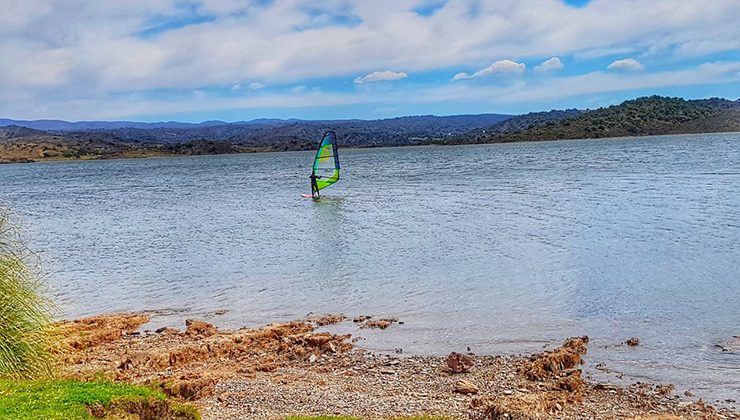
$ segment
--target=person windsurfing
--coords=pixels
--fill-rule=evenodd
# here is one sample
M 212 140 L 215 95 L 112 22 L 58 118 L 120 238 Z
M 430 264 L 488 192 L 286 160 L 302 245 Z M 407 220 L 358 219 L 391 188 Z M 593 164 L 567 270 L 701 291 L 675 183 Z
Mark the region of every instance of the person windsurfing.
M 316 199 L 320 198 L 319 187 L 318 189 L 317 180 L 319 178 L 321 178 L 313 173 L 310 175 L 311 185 L 311 196 Z
M 321 196 L 319 191 L 333 184 L 339 180 L 339 173 L 340 169 L 337 146 L 336 135 L 334 131 L 327 131 L 324 135 L 317 150 L 311 170 L 310 180 L 311 182 L 311 194 L 300 194 L 306 198 L 319 199 Z

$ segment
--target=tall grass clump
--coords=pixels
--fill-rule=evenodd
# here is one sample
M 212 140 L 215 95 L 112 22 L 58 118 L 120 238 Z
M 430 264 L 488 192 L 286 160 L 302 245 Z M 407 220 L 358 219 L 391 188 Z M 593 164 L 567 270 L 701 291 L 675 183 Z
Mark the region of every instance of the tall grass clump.
M 0 377 L 19 379 L 31 379 L 45 376 L 51 373 L 52 359 L 51 349 L 52 339 L 52 322 L 51 303 L 41 295 L 43 285 L 34 254 L 26 247 L 17 225 L 11 219 L 9 211 L 0 208 Z

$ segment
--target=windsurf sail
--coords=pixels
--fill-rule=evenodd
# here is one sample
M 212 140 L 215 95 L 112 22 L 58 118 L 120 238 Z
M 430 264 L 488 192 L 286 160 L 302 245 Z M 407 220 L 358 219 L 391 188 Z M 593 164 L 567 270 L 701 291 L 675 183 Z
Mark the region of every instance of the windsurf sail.
M 328 187 L 339 180 L 339 175 L 340 167 L 337 148 L 336 135 L 332 130 L 325 133 L 317 151 L 313 166 L 312 173 L 316 178 L 316 185 L 319 190 Z

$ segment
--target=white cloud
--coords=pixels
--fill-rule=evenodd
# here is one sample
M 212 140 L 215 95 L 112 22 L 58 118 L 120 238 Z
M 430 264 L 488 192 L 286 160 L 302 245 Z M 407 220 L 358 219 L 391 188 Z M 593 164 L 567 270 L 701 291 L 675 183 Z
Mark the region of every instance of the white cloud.
M 473 76 L 465 72 L 462 72 L 455 74 L 451 80 L 452 81 L 465 80 L 473 78 Z
M 609 69 L 621 70 L 638 71 L 644 69 L 644 66 L 638 61 L 632 58 L 625 58 L 627 59 L 617 60 L 613 62 L 606 67 Z
M 0 115 L 57 117 L 52 110 L 65 114 L 71 105 L 81 107 L 138 92 L 156 92 L 174 101 L 199 88 L 211 94 L 215 88 L 233 86 L 234 81 L 258 80 L 266 85 L 287 88 L 317 79 L 350 78 L 379 69 L 399 69 L 416 74 L 477 65 L 493 57 L 517 57 L 525 60 L 545 56 L 592 58 L 615 54 L 625 57 L 640 57 L 653 46 L 661 45 L 661 54 L 650 58 L 651 63 L 664 58 L 673 68 L 695 62 L 699 56 L 711 61 L 711 54 L 737 50 L 740 28 L 736 21 L 740 13 L 739 0 L 652 0 L 592 1 L 587 8 L 570 8 L 561 0 L 480 1 L 449 0 L 430 16 L 421 16 L 413 11 L 419 0 L 331 0 L 323 3 L 306 0 L 276 0 L 269 2 L 230 0 L 203 0 L 190 8 L 190 3 L 168 0 L 130 0 L 126 2 L 75 1 L 75 8 L 63 2 L 31 0 L 6 3 L 0 16 L 0 56 L 14 59 L 0 61 Z M 353 16 L 352 25 L 342 24 L 342 16 Z M 477 73 L 456 75 L 457 80 L 474 77 Z M 85 111 L 94 114 L 97 109 L 78 109 L 82 119 Z M 315 25 L 317 12 L 324 24 Z M 248 90 L 246 82 L 238 88 Z
M 551 57 L 543 62 L 543 63 L 535 68 L 535 72 L 540 73 L 544 73 L 559 70 L 563 68 L 564 66 L 560 58 L 558 57 Z
M 408 74 L 404 72 L 396 72 L 388 70 L 383 71 L 375 71 L 364 76 L 355 78 L 354 83 L 360 84 L 368 82 L 387 81 L 391 81 L 400 80 L 408 77 Z
M 96 119 L 136 119 L 146 115 L 170 115 L 178 113 L 213 112 L 226 109 L 253 110 L 258 117 L 267 109 L 284 109 L 282 116 L 289 117 L 293 109 L 330 107 L 354 105 L 371 105 L 374 110 L 390 106 L 417 104 L 422 109 L 429 104 L 457 103 L 461 105 L 473 103 L 504 109 L 513 105 L 575 97 L 650 88 L 693 86 L 728 83 L 740 83 L 740 61 L 732 62 L 709 62 L 684 70 L 651 73 L 639 72 L 593 72 L 582 75 L 524 81 L 505 86 L 448 83 L 441 86 L 365 93 L 352 92 L 344 93 L 332 93 L 306 89 L 299 95 L 289 92 L 239 96 L 230 95 L 222 96 L 209 95 L 199 98 L 158 98 L 151 95 L 135 94 L 124 96 L 69 100 L 52 102 L 42 109 L 20 97 L 15 103 L 15 109 L 30 118 L 41 118 L 50 114 L 69 120 Z M 388 115 L 360 114 L 362 118 L 383 117 Z
M 487 67 L 472 74 L 472 75 L 464 72 L 458 73 L 453 76 L 452 81 L 464 80 L 482 77 L 494 74 L 520 74 L 524 72 L 526 65 L 522 63 L 518 63 L 507 59 L 507 60 L 498 61 Z
M 249 90 L 255 91 L 253 90 L 259 90 L 265 88 L 265 85 L 261 83 L 257 82 L 251 82 L 248 86 Z

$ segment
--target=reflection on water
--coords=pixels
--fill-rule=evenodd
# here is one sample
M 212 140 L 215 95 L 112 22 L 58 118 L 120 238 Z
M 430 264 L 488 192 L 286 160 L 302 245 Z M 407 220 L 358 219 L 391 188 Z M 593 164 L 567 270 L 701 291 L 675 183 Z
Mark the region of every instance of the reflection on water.
M 692 136 L 449 147 L 343 150 L 343 177 L 319 202 L 299 197 L 309 189 L 306 173 L 313 155 L 309 152 L 0 166 L 0 196 L 24 219 L 66 316 L 73 317 L 112 311 L 155 309 L 157 324 L 178 323 L 185 317 L 206 316 L 219 325 L 235 327 L 296 318 L 315 311 L 398 316 L 406 323 L 383 332 L 361 331 L 367 347 L 381 350 L 404 349 L 404 353 L 439 353 L 471 347 L 477 353 L 535 351 L 575 334 L 592 336 L 589 364 L 603 363 L 633 380 L 670 381 L 704 395 L 729 397 L 740 394 L 740 354 L 715 346 L 740 333 L 740 250 L 740 135 L 701 135 Z M 613 346 L 635 335 L 643 343 L 637 348 Z

